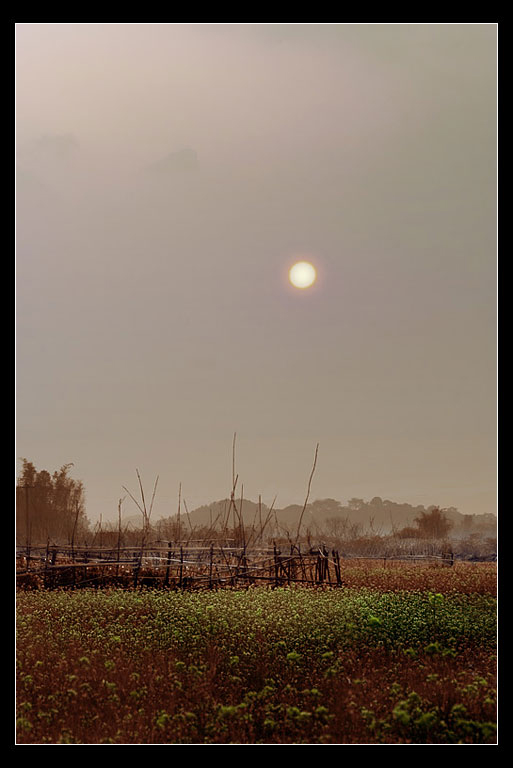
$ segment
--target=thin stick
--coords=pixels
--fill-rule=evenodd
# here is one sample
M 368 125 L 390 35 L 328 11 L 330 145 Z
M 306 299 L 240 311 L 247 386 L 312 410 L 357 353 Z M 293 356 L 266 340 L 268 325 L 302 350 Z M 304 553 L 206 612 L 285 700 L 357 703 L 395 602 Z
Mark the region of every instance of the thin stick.
M 141 512 L 144 519 L 145 513 L 145 512 L 138 502 L 134 497 L 130 491 L 124 486 L 122 486 L 122 487 L 134 502 L 138 508 Z
M 238 474 L 234 480 L 230 500 L 230 504 L 228 512 L 228 525 L 229 523 L 229 518 L 232 505 L 234 510 L 233 521 L 233 529 L 235 533 L 236 523 L 235 514 L 239 520 L 239 525 L 240 523 L 239 513 L 235 501 L 235 490 L 238 480 Z
M 149 523 L 151 515 L 155 497 L 157 487 L 159 478 L 157 474 L 156 479 L 154 485 L 150 506 L 148 514 L 148 523 Z
M 212 509 L 213 508 L 209 507 L 210 517 L 210 527 L 207 533 L 207 539 L 214 537 L 214 533 L 216 525 L 218 521 L 225 512 L 225 510 L 219 510 L 215 518 L 216 519 L 212 519 Z
M 236 432 L 234 432 L 232 447 L 232 488 L 236 487 L 235 486 L 235 452 L 236 436 Z
M 249 535 L 249 536 L 246 544 L 248 548 L 252 542 L 254 537 L 255 537 L 257 529 L 256 526 L 256 518 L 259 511 L 258 506 L 255 510 L 254 516 Z
M 299 519 L 295 543 L 296 544 L 298 543 L 301 525 L 308 501 L 310 493 L 311 485 L 316 466 L 318 453 L 319 443 L 317 443 L 315 453 L 313 465 L 308 484 L 307 494 L 305 500 L 302 512 Z
M 144 492 L 141 479 L 140 474 L 138 469 L 136 469 L 136 472 L 138 479 L 141 495 L 143 507 L 143 516 L 146 522 L 146 520 L 147 514 L 145 501 Z
M 74 544 L 75 534 L 79 516 L 80 508 L 78 500 L 76 502 L 76 513 L 72 532 L 71 541 L 71 554 L 72 562 L 74 562 L 75 557 L 74 548 Z
M 187 516 L 191 533 L 193 532 L 193 527 L 191 523 L 189 512 L 185 498 L 184 496 L 183 500 L 186 511 Z
M 121 532 L 122 528 L 121 523 L 122 518 L 121 507 L 125 497 L 121 498 L 123 499 L 119 499 L 118 506 L 118 529 L 117 552 L 117 560 L 118 564 L 116 570 L 116 576 L 118 576 L 119 572 L 120 551 L 121 539 Z
M 178 511 L 177 515 L 178 521 L 178 541 L 182 540 L 181 539 L 181 482 L 179 483 L 178 504 Z
M 265 520 L 260 530 L 260 544 L 263 545 L 264 543 L 264 533 L 267 526 L 272 516 L 277 496 L 275 496 L 271 505 L 269 509 Z
M 245 533 L 242 510 L 243 504 L 243 484 L 241 484 L 241 497 L 240 501 L 239 520 L 239 524 L 240 532 L 242 539 L 242 544 L 245 550 L 246 545 Z

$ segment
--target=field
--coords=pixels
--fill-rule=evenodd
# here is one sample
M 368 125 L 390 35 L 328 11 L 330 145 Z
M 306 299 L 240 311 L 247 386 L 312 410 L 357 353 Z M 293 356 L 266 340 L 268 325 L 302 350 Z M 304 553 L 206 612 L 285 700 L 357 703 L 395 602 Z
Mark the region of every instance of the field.
M 496 565 L 459 563 L 450 569 L 421 564 L 386 567 L 361 563 L 343 566 L 343 587 L 257 587 L 190 592 L 164 589 L 20 591 L 17 596 L 17 744 L 496 744 Z

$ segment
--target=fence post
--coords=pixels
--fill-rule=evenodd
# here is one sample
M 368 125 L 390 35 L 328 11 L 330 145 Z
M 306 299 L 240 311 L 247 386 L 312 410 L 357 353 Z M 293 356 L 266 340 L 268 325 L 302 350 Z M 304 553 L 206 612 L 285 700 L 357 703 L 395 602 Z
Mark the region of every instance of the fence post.
M 336 567 L 337 585 L 341 585 L 342 584 L 341 573 L 341 568 L 339 551 L 337 550 L 333 552 L 336 563 Z
M 330 568 L 329 550 L 324 546 L 323 545 L 323 549 L 325 557 L 325 563 L 327 578 L 330 585 L 332 584 L 332 582 Z
M 301 552 L 301 546 L 302 545 L 298 544 L 297 547 L 300 562 L 301 576 L 303 581 L 307 581 L 307 574 L 306 569 Z
M 49 537 L 47 540 L 45 559 L 44 578 L 43 584 L 45 589 L 47 588 L 47 574 L 48 570 L 49 548 Z
M 295 561 L 293 553 L 294 547 L 291 543 L 290 549 L 290 553 L 287 573 L 288 577 L 288 583 L 290 586 L 291 578 L 295 581 Z
M 51 566 L 55 566 L 57 555 L 57 549 L 58 548 L 54 547 L 52 552 L 51 561 Z M 52 589 L 55 585 L 55 571 L 53 571 L 51 581 L 51 587 Z
M 182 588 L 183 582 L 183 548 L 181 545 L 180 550 L 180 561 L 179 582 L 179 587 Z
M 212 583 L 213 561 L 213 545 L 211 542 L 210 548 L 209 569 L 209 589 L 212 589 L 213 583 Z
M 172 542 L 168 542 L 168 546 L 167 563 L 165 578 L 164 582 L 164 586 L 168 586 L 169 582 L 170 568 L 171 557 L 172 551 L 171 553 Z
M 134 583 L 133 588 L 136 589 L 138 581 L 139 569 L 140 569 L 141 561 L 140 559 L 136 561 L 134 569 Z
M 322 566 L 321 553 L 319 548 L 316 560 L 315 569 L 314 576 L 315 574 L 315 583 L 320 584 L 318 583 L 322 583 Z

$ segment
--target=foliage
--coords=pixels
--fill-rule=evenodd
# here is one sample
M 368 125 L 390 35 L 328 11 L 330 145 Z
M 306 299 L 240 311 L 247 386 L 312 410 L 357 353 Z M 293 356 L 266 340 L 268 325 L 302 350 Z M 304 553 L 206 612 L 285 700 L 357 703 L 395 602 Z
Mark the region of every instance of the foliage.
M 19 593 L 17 654 L 18 738 L 19 743 L 402 743 L 494 743 L 496 602 L 494 594 L 471 590 L 471 576 L 467 593 L 448 589 L 405 589 L 395 592 L 364 588 L 315 590 L 306 588 L 254 589 L 198 593 L 155 591 L 100 591 Z
M 55 542 L 70 543 L 73 537 L 78 538 L 88 532 L 89 524 L 85 512 L 85 497 L 83 483 L 70 477 L 71 464 L 67 464 L 51 474 L 46 470 L 37 471 L 34 464 L 22 458 L 22 469 L 16 486 L 17 540 L 19 544 L 46 544 L 48 538 Z
M 420 536 L 433 539 L 445 539 L 453 525 L 448 519 L 446 513 L 438 507 L 434 507 L 428 511 L 421 511 L 419 515 L 415 520 Z

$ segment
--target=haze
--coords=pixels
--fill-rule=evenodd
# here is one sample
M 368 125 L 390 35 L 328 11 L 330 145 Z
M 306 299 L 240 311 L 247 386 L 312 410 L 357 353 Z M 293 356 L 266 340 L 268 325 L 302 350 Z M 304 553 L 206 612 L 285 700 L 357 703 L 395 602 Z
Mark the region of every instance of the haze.
M 232 478 L 232 438 L 237 432 L 237 471 L 246 497 L 284 505 L 303 502 L 316 444 L 320 450 L 310 498 L 380 497 L 417 504 L 437 504 L 473 514 L 496 511 L 496 30 L 495 24 L 432 25 L 24 24 L 16 24 L 17 230 L 17 454 L 50 471 L 73 461 L 73 476 L 84 481 L 88 518 L 115 519 L 123 484 L 135 490 L 137 467 L 148 490 L 160 476 L 153 517 L 175 513 L 179 482 L 189 509 L 229 495 Z M 301 259 L 315 264 L 319 278 L 309 290 L 295 291 L 286 278 L 290 266 Z

